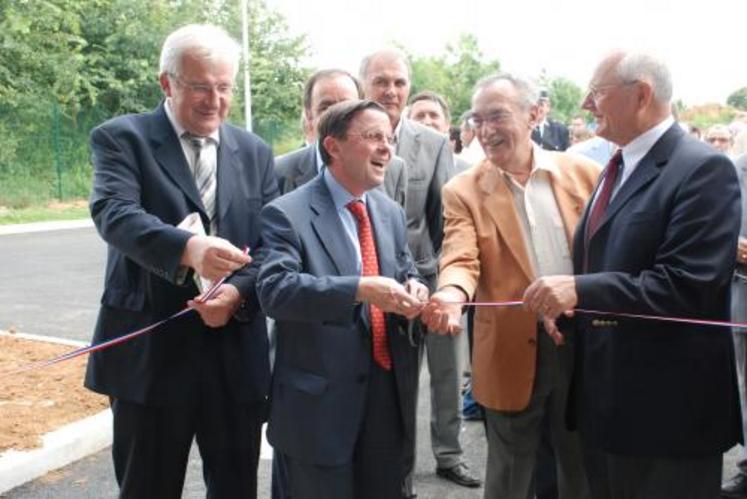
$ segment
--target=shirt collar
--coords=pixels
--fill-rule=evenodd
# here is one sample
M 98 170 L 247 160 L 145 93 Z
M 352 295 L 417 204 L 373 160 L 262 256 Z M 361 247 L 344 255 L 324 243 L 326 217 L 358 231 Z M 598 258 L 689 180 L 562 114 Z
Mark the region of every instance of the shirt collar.
M 332 199 L 337 211 L 343 210 L 349 203 L 358 199 L 345 189 L 337 180 L 331 172 L 329 168 L 325 168 L 323 172 L 323 178 L 330 192 Z M 366 194 L 364 193 L 360 199 L 365 205 L 366 201 Z
M 633 167 L 638 164 L 660 138 L 671 126 L 674 122 L 673 116 L 669 116 L 662 121 L 637 137 L 630 142 L 626 146 L 622 147 L 623 162 L 626 170 Z
M 172 101 L 170 97 L 167 97 L 165 102 L 164 107 L 167 117 L 169 120 L 176 133 L 177 137 L 181 138 L 187 131 L 178 121 L 173 113 L 171 106 Z M 219 129 L 217 129 L 208 136 L 216 145 L 220 144 L 220 136 Z
M 553 175 L 559 175 L 558 165 L 553 161 L 551 153 L 544 150 L 538 145 L 532 141 L 532 159 L 530 177 L 535 174 L 543 171 Z M 499 171 L 507 178 L 513 181 L 512 175 L 503 169 L 499 167 Z
M 314 146 L 316 161 L 316 171 L 317 173 L 323 169 L 324 163 L 321 154 L 320 150 L 321 146 L 319 140 L 316 140 L 312 145 L 313 148 Z

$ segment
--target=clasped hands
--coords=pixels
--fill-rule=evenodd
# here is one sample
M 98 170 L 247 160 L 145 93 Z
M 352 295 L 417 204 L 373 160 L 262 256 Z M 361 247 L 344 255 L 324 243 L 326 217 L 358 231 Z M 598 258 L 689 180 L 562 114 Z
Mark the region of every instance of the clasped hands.
M 247 254 L 226 240 L 218 237 L 194 235 L 188 240 L 180 263 L 185 266 L 192 268 L 199 276 L 213 281 L 217 281 L 229 275 L 233 272 L 252 262 L 252 258 Z M 217 328 L 225 325 L 240 306 L 242 299 L 238 290 L 234 285 L 225 283 L 219 286 L 216 291 L 209 299 L 205 300 L 203 294 L 188 302 L 188 306 L 192 307 L 201 317 L 204 323 L 210 327 Z
M 557 317 L 563 314 L 569 317 L 573 315 L 573 310 L 577 303 L 577 295 L 575 289 L 575 280 L 573 276 L 560 275 L 542 277 L 533 282 L 526 290 L 523 297 L 523 305 L 526 310 L 542 317 L 545 329 L 557 345 L 563 344 L 564 339 L 555 322 Z M 431 296 L 429 303 L 423 309 L 421 319 L 430 331 L 440 334 L 458 335 L 462 330 L 461 322 L 462 308 L 469 298 L 462 289 L 454 286 L 446 286 Z

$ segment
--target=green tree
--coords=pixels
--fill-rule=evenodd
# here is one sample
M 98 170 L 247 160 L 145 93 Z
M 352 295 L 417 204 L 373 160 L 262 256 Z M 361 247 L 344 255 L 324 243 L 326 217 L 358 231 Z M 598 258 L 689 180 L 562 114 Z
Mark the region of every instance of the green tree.
M 727 104 L 738 109 L 743 110 L 747 110 L 747 87 L 743 87 L 729 95 L 727 99 Z
M 474 85 L 480 78 L 496 72 L 500 69 L 500 62 L 496 59 L 486 59 L 479 47 L 478 39 L 473 34 L 461 34 L 455 44 L 448 44 L 445 48 L 445 53 L 440 55 L 427 57 L 409 55 L 413 71 L 412 80 L 412 95 L 424 89 L 434 91 L 446 97 L 451 109 L 452 119 L 455 123 L 460 115 L 470 108 L 470 100 Z
M 551 113 L 554 119 L 567 124 L 575 115 L 582 114 L 581 104 L 584 96 L 583 92 L 580 87 L 570 80 L 562 77 L 551 79 L 548 86 L 551 102 Z

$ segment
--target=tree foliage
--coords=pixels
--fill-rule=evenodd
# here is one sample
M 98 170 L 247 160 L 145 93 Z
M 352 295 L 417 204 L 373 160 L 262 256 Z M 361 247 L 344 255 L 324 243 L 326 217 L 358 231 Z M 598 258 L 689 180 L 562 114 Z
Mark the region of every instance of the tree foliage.
M 747 87 L 742 87 L 734 92 L 728 96 L 727 100 L 727 104 L 740 110 L 747 111 Z
M 584 95 L 580 87 L 570 80 L 562 77 L 558 77 L 551 80 L 548 88 L 551 100 L 551 111 L 552 117 L 558 121 L 568 124 L 573 117 L 582 113 L 581 105 Z
M 496 72 L 500 69 L 500 62 L 496 59 L 487 60 L 480 49 L 477 38 L 471 34 L 461 34 L 455 44 L 448 44 L 445 48 L 445 53 L 440 55 L 426 57 L 409 55 L 412 67 L 412 88 L 411 95 L 423 90 L 431 90 L 444 96 L 450 105 L 452 117 L 452 121 L 456 122 L 461 113 L 469 109 L 471 96 L 475 84 L 480 78 Z

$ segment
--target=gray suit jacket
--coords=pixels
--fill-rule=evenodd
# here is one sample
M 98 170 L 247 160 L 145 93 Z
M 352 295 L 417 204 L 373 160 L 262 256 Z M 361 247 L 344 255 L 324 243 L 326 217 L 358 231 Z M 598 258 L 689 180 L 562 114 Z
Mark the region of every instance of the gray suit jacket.
M 747 322 L 747 265 L 737 263 L 732 283 L 732 320 L 738 322 Z M 740 185 L 741 195 L 741 210 L 742 216 L 740 233 L 740 237 L 747 238 L 747 153 L 735 160 L 735 165 Z M 747 329 L 735 328 L 733 332 L 743 333 L 747 333 Z
M 275 170 L 280 194 L 283 195 L 294 190 L 317 176 L 317 153 L 315 145 L 309 145 L 275 158 Z M 404 207 L 407 181 L 405 174 L 405 162 L 397 156 L 393 156 L 388 166 L 384 183 L 381 187 L 391 199 Z
M 441 189 L 454 173 L 454 162 L 447 138 L 428 128 L 403 117 L 397 145 L 396 153 L 406 162 L 407 178 L 405 209 L 407 218 L 408 242 L 419 273 L 430 282 L 434 284 L 443 235 L 443 223 Z

